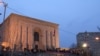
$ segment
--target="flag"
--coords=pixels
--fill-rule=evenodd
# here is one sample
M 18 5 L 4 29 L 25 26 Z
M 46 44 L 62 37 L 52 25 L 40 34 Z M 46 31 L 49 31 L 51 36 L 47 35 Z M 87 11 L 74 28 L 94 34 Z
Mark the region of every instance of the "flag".
M 53 35 L 54 37 L 55 35 L 55 29 Z

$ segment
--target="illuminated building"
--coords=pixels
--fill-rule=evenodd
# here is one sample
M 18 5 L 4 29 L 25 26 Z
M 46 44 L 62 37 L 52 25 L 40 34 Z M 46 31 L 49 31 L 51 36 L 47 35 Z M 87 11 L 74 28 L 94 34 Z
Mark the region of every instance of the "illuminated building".
M 7 17 L 7 18 L 0 26 L 0 37 L 1 45 L 5 46 L 6 47 L 10 47 L 12 49 L 19 50 L 23 50 L 24 48 L 33 49 L 38 49 L 45 50 L 50 49 L 59 48 L 59 43 L 58 24 L 53 23 L 37 19 L 28 17 L 26 16 L 24 16 L 12 13 L 11 15 Z
M 80 32 L 82 33 L 78 33 L 77 36 L 77 45 L 81 47 L 83 44 L 83 47 L 87 48 L 87 50 L 90 50 L 93 55 L 94 56 L 100 56 L 100 32 Z

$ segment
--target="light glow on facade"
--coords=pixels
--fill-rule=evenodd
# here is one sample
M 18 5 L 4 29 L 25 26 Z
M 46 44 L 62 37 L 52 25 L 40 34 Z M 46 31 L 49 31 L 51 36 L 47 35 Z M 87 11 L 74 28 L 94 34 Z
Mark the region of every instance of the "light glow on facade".
M 100 38 L 98 37 L 96 37 L 95 40 L 99 40 Z
M 1 45 L 5 47 L 9 47 L 9 43 L 5 42 L 1 42 L 3 43 Z
M 82 47 L 86 48 L 88 46 L 87 43 L 83 43 Z

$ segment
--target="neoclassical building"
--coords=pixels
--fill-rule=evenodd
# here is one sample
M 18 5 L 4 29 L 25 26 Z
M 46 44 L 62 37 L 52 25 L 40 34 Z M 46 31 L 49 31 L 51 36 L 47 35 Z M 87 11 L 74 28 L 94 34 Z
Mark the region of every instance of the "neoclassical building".
M 37 19 L 28 17 L 26 16 L 24 16 L 12 13 L 11 15 L 7 17 L 7 18 L 0 26 L 0 43 L 2 46 L 9 47 L 12 49 L 21 50 L 25 49 L 23 48 L 36 49 L 46 50 L 48 49 L 59 48 L 59 39 L 58 28 L 58 24 L 53 23 Z

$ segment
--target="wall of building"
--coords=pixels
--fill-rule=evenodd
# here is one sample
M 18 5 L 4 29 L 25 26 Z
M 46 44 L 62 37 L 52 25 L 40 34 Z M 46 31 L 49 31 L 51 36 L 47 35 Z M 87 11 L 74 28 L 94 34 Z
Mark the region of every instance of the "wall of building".
M 9 33 L 10 25 L 10 18 L 9 16 L 7 21 L 6 19 L 1 25 L 0 23 L 0 46 L 3 45 L 5 45 L 5 47 L 8 47 L 9 45 L 8 41 L 9 42 L 8 38 L 10 37 Z
M 96 40 L 97 37 L 100 38 L 100 32 L 86 32 L 88 33 L 84 32 L 83 33 L 79 33 L 77 36 L 77 43 L 79 47 L 79 45 L 82 46 L 84 44 L 82 43 L 87 43 L 88 45 L 88 49 L 92 51 L 94 56 L 100 56 L 100 39 Z
M 15 48 L 18 50 L 19 48 L 19 50 L 23 49 L 27 47 L 27 42 L 28 44 L 29 49 L 35 48 L 34 47 L 36 43 L 39 47 L 37 48 L 44 50 L 46 50 L 47 46 L 49 49 L 55 48 L 59 48 L 59 38 L 58 34 L 59 36 L 58 31 L 58 25 L 55 25 L 51 23 L 42 21 L 40 20 L 41 21 L 34 19 L 36 20 L 30 19 L 30 18 L 18 15 L 12 15 L 9 17 L 11 18 L 6 20 L 10 20 L 9 23 L 9 27 L 8 26 L 5 27 L 8 27 L 7 29 L 5 29 L 7 32 L 3 34 L 5 34 L 5 39 L 8 39 L 4 41 L 7 42 L 8 40 L 9 44 L 9 45 L 12 49 Z M 39 32 L 39 38 L 40 36 L 39 41 L 39 42 L 34 41 L 34 35 L 33 37 L 34 32 Z M 7 37 L 8 35 L 7 34 L 9 33 L 9 38 Z M 9 30 L 10 31 L 6 30 L 9 28 Z M 8 22 L 4 22 L 6 23 Z M 8 24 L 4 24 L 6 25 Z

